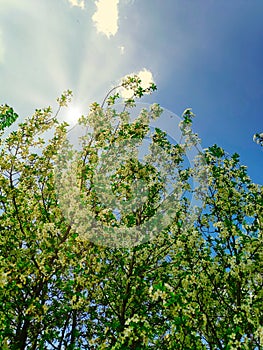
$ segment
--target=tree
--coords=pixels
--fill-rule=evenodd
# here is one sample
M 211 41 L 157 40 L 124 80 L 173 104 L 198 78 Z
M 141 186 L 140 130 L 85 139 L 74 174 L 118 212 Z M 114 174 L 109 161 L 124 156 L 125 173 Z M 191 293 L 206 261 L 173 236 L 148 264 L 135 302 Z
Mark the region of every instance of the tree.
M 259 349 L 262 345 L 262 286 L 262 213 L 262 187 L 252 183 L 247 174 L 246 167 L 239 164 L 239 157 L 235 153 L 231 158 L 219 147 L 215 145 L 205 152 L 206 161 L 208 166 L 208 192 L 203 204 L 204 208 L 197 221 L 197 228 L 203 239 L 203 245 L 200 251 L 200 256 L 195 260 L 191 273 L 184 286 L 184 306 L 182 310 L 184 317 L 184 324 L 189 325 L 189 332 L 193 331 L 200 336 L 208 349 Z M 172 290 L 168 304 L 176 317 L 178 311 L 177 295 Z M 196 343 L 190 339 L 189 350 Z M 179 322 L 175 316 L 175 323 Z
M 129 117 L 136 98 L 156 89 L 154 84 L 143 90 L 137 76 L 125 78 L 121 85 L 134 90 L 134 97 L 125 101 L 124 110 L 118 113 L 114 106 L 119 94 L 112 90 L 101 106 L 93 103 L 88 115 L 80 118 L 79 125 L 87 131 L 80 140 L 82 146 L 74 152 L 67 141 L 67 124 L 58 122 L 50 107 L 37 111 L 1 142 L 0 173 L 0 345 L 4 349 L 259 349 L 262 343 L 262 187 L 252 184 L 236 154 L 229 158 L 219 146 L 212 146 L 201 155 L 195 169 L 185 169 L 184 158 L 187 149 L 198 141 L 191 129 L 193 114 L 189 109 L 184 111 L 180 125 L 184 137 L 178 145 L 172 144 L 164 132 L 156 128 L 150 135 L 150 155 L 143 162 L 138 156 L 138 149 L 149 132 L 150 120 L 161 116 L 161 108 L 156 104 L 149 110 L 142 110 L 134 121 Z M 190 204 L 191 178 L 197 175 L 201 185 L 194 190 L 203 202 L 202 210 L 194 211 Z M 59 107 L 67 106 L 72 93 L 67 91 L 58 99 Z M 39 136 L 45 132 L 52 133 L 47 142 Z M 208 187 L 204 187 L 201 180 L 204 175 Z M 168 186 L 173 188 L 173 195 L 169 195 Z M 116 213 L 116 203 L 122 205 Z

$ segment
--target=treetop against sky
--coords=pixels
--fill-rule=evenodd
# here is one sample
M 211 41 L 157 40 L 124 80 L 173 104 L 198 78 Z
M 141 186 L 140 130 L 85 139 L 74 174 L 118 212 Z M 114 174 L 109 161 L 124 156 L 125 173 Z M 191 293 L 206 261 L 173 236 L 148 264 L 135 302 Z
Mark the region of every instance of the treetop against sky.
M 193 112 L 189 109 L 185 109 L 179 124 L 181 135 L 176 143 L 171 142 L 166 132 L 157 127 L 151 130 L 150 125 L 163 116 L 160 106 L 155 104 L 132 117 L 134 97 L 127 97 L 121 110 L 114 107 L 118 97 L 113 90 L 102 106 L 93 102 L 88 114 L 79 118 L 79 123 L 84 129 L 78 148 L 72 148 L 68 123 L 58 121 L 58 113 L 53 113 L 51 107 L 38 110 L 1 140 L 0 175 L 0 260 L 0 345 L 6 349 L 146 349 L 150 348 L 163 349 L 260 349 L 262 345 L 262 218 L 262 187 L 253 183 L 249 177 L 245 166 L 241 165 L 237 154 L 229 155 L 220 147 L 215 145 L 199 152 L 196 166 L 185 162 L 187 151 L 199 144 L 199 139 L 192 129 Z M 150 90 L 140 87 L 140 79 L 136 76 L 124 78 L 123 83 L 129 85 L 136 96 L 155 89 L 155 85 L 150 83 Z M 67 90 L 57 101 L 59 105 L 58 112 L 68 104 L 73 92 Z M 148 135 L 150 140 L 147 155 L 143 146 L 143 159 L 136 150 Z M 193 210 L 190 194 L 199 197 L 199 210 Z M 4 105 L 1 111 L 14 120 L 13 110 Z M 41 135 L 53 129 L 47 141 Z M 192 177 L 197 177 L 198 186 L 192 187 Z

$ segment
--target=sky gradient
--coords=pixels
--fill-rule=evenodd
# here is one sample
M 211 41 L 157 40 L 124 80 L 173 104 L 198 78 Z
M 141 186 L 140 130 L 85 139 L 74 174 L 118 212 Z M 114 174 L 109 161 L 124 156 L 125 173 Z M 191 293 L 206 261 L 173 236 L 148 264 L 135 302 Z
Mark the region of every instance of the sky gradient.
M 158 103 L 179 116 L 187 107 L 191 107 L 196 116 L 194 123 L 194 129 L 202 139 L 202 146 L 207 147 L 216 143 L 231 154 L 235 152 L 240 154 L 242 163 L 248 166 L 248 172 L 253 181 L 262 184 L 263 162 L 263 148 L 253 142 L 253 133 L 263 132 L 262 104 L 263 98 L 263 0 L 243 0 L 183 0 L 99 0 L 0 0 L 0 104 L 6 103 L 12 106 L 20 116 L 20 120 L 33 113 L 35 109 L 55 104 L 56 99 L 65 89 L 72 89 L 75 97 L 73 103 L 83 113 L 87 113 L 89 104 L 95 101 L 101 102 L 107 91 L 125 75 L 145 70 L 151 72 L 158 89 L 154 94 L 143 99 L 144 102 Z M 62 113 L 61 118 L 69 118 Z

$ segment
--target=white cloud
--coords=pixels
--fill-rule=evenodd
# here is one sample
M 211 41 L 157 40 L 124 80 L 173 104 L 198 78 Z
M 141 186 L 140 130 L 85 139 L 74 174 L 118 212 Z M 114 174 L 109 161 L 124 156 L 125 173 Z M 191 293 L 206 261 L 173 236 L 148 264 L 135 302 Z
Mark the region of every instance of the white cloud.
M 119 0 L 97 0 L 99 1 L 95 1 L 96 7 L 97 5 L 97 9 L 96 11 L 92 17 L 93 22 L 94 22 L 98 32 L 104 33 L 108 38 L 112 35 L 113 36 L 117 33 L 118 29 L 118 6 Z
M 85 8 L 85 4 L 84 0 L 68 0 L 72 7 L 73 7 L 75 6 L 80 8 L 83 9 Z
M 152 73 L 148 70 L 144 68 L 143 70 L 142 70 L 138 73 L 137 74 L 141 80 L 142 80 L 141 85 L 143 88 L 147 88 L 149 85 L 149 84 L 153 82 L 154 83 L 153 77 Z
M 155 83 L 154 81 L 152 72 L 144 68 L 144 69 L 136 73 L 132 73 L 125 76 L 124 78 L 128 76 L 137 75 L 141 80 L 141 84 L 142 88 L 148 88 L 151 83 Z M 127 99 L 132 97 L 133 95 L 133 91 L 129 89 L 121 88 L 120 91 L 119 91 L 122 97 L 123 98 Z

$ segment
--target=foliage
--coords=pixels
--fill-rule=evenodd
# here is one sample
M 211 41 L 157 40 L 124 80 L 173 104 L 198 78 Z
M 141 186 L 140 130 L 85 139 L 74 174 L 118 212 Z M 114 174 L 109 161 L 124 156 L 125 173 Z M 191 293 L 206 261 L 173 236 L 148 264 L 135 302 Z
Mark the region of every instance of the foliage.
M 0 106 L 0 131 L 5 129 L 5 128 L 10 126 L 15 122 L 18 117 L 18 114 L 14 112 L 13 108 L 6 104 Z
M 230 157 L 217 145 L 205 150 L 195 170 L 184 168 L 183 161 L 186 150 L 198 141 L 191 129 L 193 114 L 188 108 L 183 114 L 180 127 L 185 138 L 177 145 L 172 145 L 163 131 L 156 129 L 151 138 L 151 145 L 163 151 L 165 162 L 161 165 L 155 153 L 143 164 L 134 153 L 120 165 L 110 181 L 115 196 L 125 203 L 139 178 L 146 186 L 144 202 L 136 202 L 137 208 L 123 206 L 123 212 L 116 216 L 112 208 L 106 207 L 94 187 L 94 178 L 102 153 L 113 145 L 134 140 L 139 144 L 148 132 L 151 118 L 161 118 L 159 105 L 154 105 L 150 111 L 143 110 L 134 121 L 127 110 L 117 114 L 112 99 L 108 98 L 108 106 L 105 110 L 97 104 L 92 104 L 89 115 L 81 117 L 79 124 L 93 128 L 82 140 L 82 147 L 78 153 L 77 163 L 78 185 L 84 207 L 89 207 L 97 222 L 112 228 L 134 227 L 148 221 L 156 215 L 158 207 L 167 194 L 166 185 L 169 181 L 182 190 L 182 196 L 174 201 L 171 221 L 157 235 L 134 246 L 122 247 L 95 244 L 87 232 L 80 231 L 76 222 L 69 221 L 58 195 L 56 165 L 66 140 L 67 124 L 58 122 L 49 107 L 36 112 L 1 142 L 0 173 L 0 342 L 2 349 L 210 349 L 260 349 L 263 343 L 262 296 L 263 285 L 262 272 L 263 250 L 262 242 L 263 196 L 262 187 L 252 183 L 236 154 Z M 201 186 L 196 193 L 203 199 L 202 210 L 194 211 L 189 202 L 190 181 L 194 171 L 199 175 L 206 174 L 207 192 Z M 137 77 L 131 77 L 129 86 L 137 91 L 135 97 L 140 97 Z M 66 105 L 72 94 L 68 90 L 58 101 L 60 107 Z M 68 198 L 69 207 L 77 214 L 75 198 Z M 47 142 L 40 135 L 52 129 L 53 133 Z M 127 109 L 131 101 L 127 101 Z
M 263 146 L 263 133 L 256 133 L 253 138 L 254 142 L 255 142 L 260 145 Z

